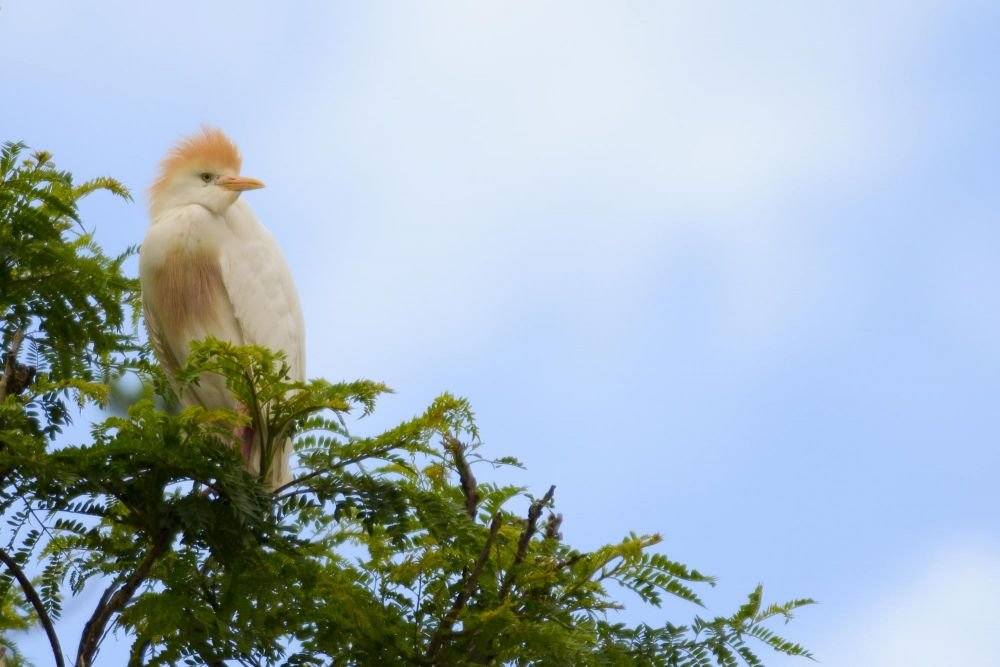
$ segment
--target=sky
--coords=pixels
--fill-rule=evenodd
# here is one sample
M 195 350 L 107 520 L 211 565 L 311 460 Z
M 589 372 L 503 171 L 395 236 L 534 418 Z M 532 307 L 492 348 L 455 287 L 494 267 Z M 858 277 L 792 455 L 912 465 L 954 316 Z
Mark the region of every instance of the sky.
M 540 494 L 553 483 L 567 541 L 588 549 L 636 532 L 661 532 L 666 554 L 721 579 L 718 588 L 701 591 L 711 614 L 730 613 L 759 581 L 769 599 L 816 598 L 783 632 L 830 666 L 1000 665 L 989 638 L 1000 624 L 1000 409 L 1000 158 L 1000 4 L 959 0 L 818 3 L 634 2 L 70 2 L 5 0 L 0 5 L 0 137 L 48 150 L 79 178 L 115 175 L 137 194 L 133 205 L 95 194 L 83 207 L 84 220 L 110 252 L 141 242 L 146 224 L 144 194 L 166 149 L 204 123 L 220 127 L 241 145 L 246 173 L 269 187 L 244 195 L 284 249 L 302 297 L 310 377 L 380 379 L 396 389 L 362 431 L 418 414 L 441 391 L 467 396 L 478 414 L 485 456 L 516 455 L 528 469 L 501 473 Z M 651 610 L 627 599 L 624 621 L 683 622 L 701 611 L 678 602 Z M 44 665 L 46 645 L 36 636 L 24 645 Z M 767 665 L 809 664 L 767 656 Z

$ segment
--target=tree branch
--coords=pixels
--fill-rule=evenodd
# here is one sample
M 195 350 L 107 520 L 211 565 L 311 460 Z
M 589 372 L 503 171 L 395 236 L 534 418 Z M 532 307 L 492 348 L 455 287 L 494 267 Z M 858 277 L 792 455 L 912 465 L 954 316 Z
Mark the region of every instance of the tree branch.
M 444 447 L 451 453 L 459 476 L 459 480 L 464 494 L 466 511 L 470 518 L 475 519 L 476 511 L 480 498 L 477 487 L 477 482 L 472 472 L 470 464 L 464 454 L 466 446 L 454 437 L 445 437 Z
M 26 575 L 13 558 L 0 548 L 0 560 L 13 573 L 26 597 L 35 610 L 48 638 L 54 657 L 56 667 L 65 667 L 61 648 L 51 620 L 37 592 Z
M 172 533 L 168 531 L 162 531 L 141 563 L 120 588 L 115 591 L 115 583 L 106 590 L 92 616 L 86 625 L 82 634 L 77 656 L 76 667 L 90 667 L 107 624 L 113 615 L 120 610 L 131 599 L 138 588 L 148 576 L 156 560 L 165 553 L 169 546 Z
M 500 514 L 495 514 L 492 520 L 486 541 L 476 561 L 452 607 L 430 640 L 427 657 L 432 662 L 441 648 L 445 637 L 451 630 L 474 591 L 488 559 L 490 551 L 501 526 L 502 522 Z
M 8 392 L 8 386 L 15 373 L 17 362 L 17 356 L 21 345 L 24 338 L 25 332 L 23 328 L 18 328 L 13 335 L 10 349 L 6 355 L 3 374 L 0 378 L 0 402 L 6 399 Z
M 541 500 L 533 501 L 529 508 L 526 526 L 520 537 L 514 561 L 502 581 L 498 596 L 500 601 L 504 600 L 513 585 L 516 572 L 526 556 L 528 547 L 532 538 L 537 530 L 537 522 L 541 515 L 543 508 L 551 503 L 556 488 L 553 484 Z
M 68 275 L 74 275 L 80 273 L 75 269 L 66 269 L 68 270 L 57 271 L 45 274 L 10 279 L 11 286 L 20 286 L 28 284 L 46 282 L 56 278 Z

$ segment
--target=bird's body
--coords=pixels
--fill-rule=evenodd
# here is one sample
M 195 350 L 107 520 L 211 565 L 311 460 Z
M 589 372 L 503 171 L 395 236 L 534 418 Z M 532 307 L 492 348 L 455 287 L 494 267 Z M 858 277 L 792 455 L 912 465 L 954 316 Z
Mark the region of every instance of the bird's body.
M 238 176 L 240 160 L 234 145 L 220 132 L 206 129 L 202 134 L 183 141 L 163 162 L 161 174 L 151 191 L 150 226 L 140 252 L 140 271 L 145 319 L 154 350 L 169 378 L 185 363 L 192 342 L 211 336 L 238 345 L 258 345 L 286 354 L 292 380 L 304 381 L 304 326 L 298 297 L 287 265 L 276 241 L 239 196 L 240 191 L 262 187 L 260 181 Z M 207 375 L 181 395 L 183 402 L 213 408 L 242 409 L 220 376 Z M 291 480 L 288 460 L 292 446 L 286 442 L 277 448 L 266 479 L 274 489 Z M 259 472 L 260 439 L 247 435 L 244 454 L 251 472 Z

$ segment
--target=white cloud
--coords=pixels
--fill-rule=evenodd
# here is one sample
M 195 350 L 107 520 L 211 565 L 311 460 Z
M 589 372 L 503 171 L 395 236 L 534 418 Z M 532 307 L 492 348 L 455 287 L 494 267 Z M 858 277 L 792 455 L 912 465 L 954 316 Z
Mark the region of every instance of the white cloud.
M 485 345 L 502 316 L 516 319 L 540 301 L 556 302 L 573 317 L 612 320 L 625 295 L 657 290 L 647 282 L 686 239 L 708 246 L 719 277 L 721 320 L 741 340 L 772 335 L 821 299 L 827 282 L 809 215 L 790 220 L 791 210 L 818 191 L 835 192 L 878 181 L 904 158 L 909 129 L 886 83 L 902 76 L 933 11 L 883 3 L 878 9 L 790 10 L 785 3 L 739 8 L 645 6 L 554 2 L 546 3 L 449 3 L 373 6 L 345 64 L 343 51 L 317 53 L 333 74 L 308 81 L 276 116 L 270 156 L 276 172 L 328 174 L 359 208 L 345 211 L 326 188 L 296 189 L 316 254 L 305 259 L 320 261 L 318 248 L 349 245 L 334 281 L 365 286 L 358 293 L 318 294 L 315 302 L 339 306 L 384 333 L 365 347 L 410 360 L 421 346 Z M 310 317 L 325 330 L 339 319 L 324 320 L 325 306 Z M 402 315 L 408 340 L 397 336 Z
M 0 27 L 19 26 L 26 44 L 43 43 L 47 34 L 79 33 L 92 59 L 115 64 L 115 77 L 77 77 L 64 49 L 13 48 L 15 73 L 27 60 L 59 81 L 61 97 L 113 98 L 122 111 L 112 123 L 127 152 L 153 132 L 162 136 L 136 150 L 134 161 L 153 166 L 148 156 L 202 120 L 222 124 L 244 146 L 248 168 L 272 187 L 253 204 L 295 261 L 312 331 L 333 331 L 332 348 L 356 347 L 392 364 L 427 358 L 425 350 L 488 349 L 496 333 L 555 305 L 571 330 L 627 318 L 630 299 L 657 299 L 668 286 L 677 255 L 696 253 L 710 265 L 712 308 L 736 345 L 770 340 L 823 298 L 833 279 L 825 269 L 813 217 L 794 208 L 815 195 L 872 186 L 905 157 L 913 105 L 902 84 L 934 18 L 935 4 L 892 3 L 832 8 L 767 2 L 746 6 L 562 2 L 367 4 L 363 10 L 280 8 L 271 3 L 138 5 L 122 1 L 73 9 L 42 0 L 4 9 Z M 364 342 L 342 327 L 345 312 L 366 325 Z M 143 188 L 149 171 L 132 183 Z
M 11 73 L 45 71 L 65 98 L 92 95 L 127 152 L 153 132 L 157 151 L 201 120 L 221 123 L 244 145 L 248 168 L 272 186 L 253 203 L 299 266 L 299 284 L 319 286 L 305 298 L 312 329 L 334 331 L 346 312 L 378 332 L 363 345 L 380 358 L 417 359 L 424 347 L 487 346 L 495 331 L 554 303 L 577 328 L 615 319 L 630 297 L 655 297 L 671 278 L 670 264 L 693 245 L 711 264 L 721 325 L 739 342 L 779 333 L 822 297 L 829 282 L 811 216 L 789 211 L 821 190 L 830 198 L 857 185 L 869 188 L 906 157 L 910 119 L 921 106 L 908 97 L 906 78 L 934 20 L 937 4 L 891 2 L 849 6 L 615 4 L 579 2 L 368 4 L 361 10 L 279 7 L 267 2 L 147 5 L 119 2 L 73 7 L 43 0 L 3 8 L 0 26 L 13 41 Z M 114 63 L 114 76 L 80 77 L 65 44 L 47 44 L 48 35 L 78 34 L 93 61 Z M 142 189 L 154 164 L 145 144 L 134 155 L 149 170 L 132 184 Z M 335 332 L 341 346 L 361 342 Z M 330 248 L 347 250 L 331 259 Z
M 970 543 L 943 550 L 903 575 L 896 585 L 858 608 L 856 615 L 836 630 L 832 640 L 816 650 L 824 664 L 833 667 L 938 667 L 946 665 L 985 666 L 998 664 L 995 639 L 1000 618 L 1000 546 Z

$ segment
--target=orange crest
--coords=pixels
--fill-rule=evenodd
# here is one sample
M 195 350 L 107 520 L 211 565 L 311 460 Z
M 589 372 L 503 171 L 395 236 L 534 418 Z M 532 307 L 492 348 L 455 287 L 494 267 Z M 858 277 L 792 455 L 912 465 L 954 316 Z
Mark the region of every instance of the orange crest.
M 151 198 L 155 198 L 164 187 L 174 172 L 192 163 L 203 164 L 216 170 L 230 169 L 238 173 L 240 169 L 242 158 L 237 147 L 224 133 L 217 129 L 203 126 L 201 133 L 182 139 L 167 155 L 161 162 L 159 174 L 150 189 Z

